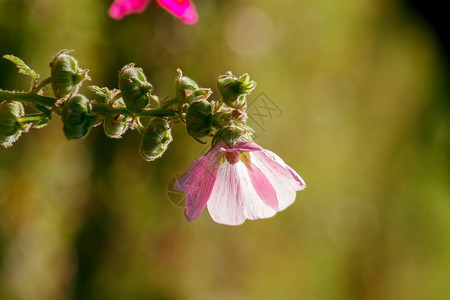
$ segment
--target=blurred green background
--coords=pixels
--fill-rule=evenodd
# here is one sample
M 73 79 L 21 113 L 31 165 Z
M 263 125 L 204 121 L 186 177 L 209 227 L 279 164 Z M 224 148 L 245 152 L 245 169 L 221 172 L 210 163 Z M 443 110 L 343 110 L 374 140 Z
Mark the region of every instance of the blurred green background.
M 88 68 L 94 84 L 116 88 L 118 71 L 125 64 L 133 62 L 144 69 L 158 96 L 174 96 L 173 83 L 178 67 L 202 86 L 215 88 L 217 77 L 229 70 L 238 75 L 248 72 L 259 84 L 249 99 L 257 108 L 263 98 L 274 102 L 280 111 L 262 119 L 254 114 L 249 124 L 257 130 L 257 143 L 277 153 L 305 179 L 308 188 L 298 193 L 296 203 L 272 219 L 247 222 L 238 228 L 213 223 L 206 210 L 198 220 L 188 223 L 184 218 L 183 209 L 172 203 L 167 194 L 173 176 L 182 173 L 205 147 L 188 138 L 182 125 L 174 129 L 174 140 L 164 157 L 152 163 L 145 162 L 138 153 L 139 135 L 130 131 L 120 140 L 107 139 L 100 128 L 95 128 L 85 142 L 68 142 L 63 135 L 61 122 L 56 116 L 49 126 L 25 133 L 11 149 L 0 148 L 0 299 L 391 299 L 450 299 L 450 128 L 447 67 L 444 52 L 427 24 L 401 1 L 275 0 L 195 0 L 201 18 L 198 26 L 186 26 L 152 3 L 144 14 L 130 16 L 117 23 L 106 15 L 110 0 L 0 0 L 0 55 L 13 54 L 22 58 L 45 78 L 49 73 L 48 63 L 60 49 L 72 49 L 82 68 Z M 0 60 L 0 88 L 22 90 L 28 88 L 28 80 L 8 61 Z M 83 92 L 90 97 L 95 96 L 84 87 Z

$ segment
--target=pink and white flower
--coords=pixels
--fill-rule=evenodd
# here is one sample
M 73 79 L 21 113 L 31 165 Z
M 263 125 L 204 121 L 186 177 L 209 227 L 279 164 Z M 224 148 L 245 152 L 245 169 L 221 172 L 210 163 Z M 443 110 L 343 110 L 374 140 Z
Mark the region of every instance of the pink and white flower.
M 254 220 L 268 218 L 290 206 L 295 200 L 296 192 L 306 187 L 303 179 L 278 156 L 269 150 L 263 149 L 253 142 L 241 141 L 230 147 L 225 141 L 221 141 L 205 155 L 193 162 L 187 171 L 174 185 L 175 190 L 186 193 L 185 215 L 188 221 L 192 221 L 199 217 L 206 206 L 214 222 L 230 225 L 238 225 L 244 223 L 246 219 Z
M 180 19 L 187 24 L 194 24 L 198 22 L 198 15 L 194 5 L 190 0 L 156 0 L 157 3 L 163 8 L 176 17 Z M 137 13 L 142 13 L 147 7 L 151 0 L 115 0 L 113 4 L 109 7 L 109 14 L 113 19 L 119 20 L 130 14 Z

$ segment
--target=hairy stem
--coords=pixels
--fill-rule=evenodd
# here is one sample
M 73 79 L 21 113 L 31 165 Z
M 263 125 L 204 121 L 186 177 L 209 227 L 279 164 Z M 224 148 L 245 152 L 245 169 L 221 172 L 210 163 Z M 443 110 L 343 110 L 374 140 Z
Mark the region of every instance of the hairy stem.
M 34 93 L 26 92 L 20 92 L 6 91 L 0 90 L 0 102 L 3 101 L 9 100 L 10 101 L 14 101 L 32 103 L 39 104 L 52 107 L 56 103 L 56 99 L 48 97 L 38 95 Z
M 163 117 L 174 117 L 178 115 L 178 113 L 174 111 L 163 109 L 154 109 L 144 110 L 140 112 L 134 113 L 125 108 L 115 108 L 110 106 L 106 104 L 92 103 L 92 112 L 100 115 L 115 114 L 119 114 L 128 116 L 133 117 L 156 117 L 154 116 Z
M 17 118 L 17 122 L 22 123 L 20 124 L 32 123 L 37 121 L 41 121 L 43 119 L 48 118 L 48 115 L 46 114 L 36 114 L 32 115 L 28 115 L 23 117 Z
M 105 116 L 111 114 L 119 114 L 128 116 L 133 117 L 178 117 L 178 112 L 172 110 L 162 109 L 152 109 L 144 110 L 140 112 L 134 113 L 125 108 L 115 108 L 110 106 L 110 105 L 93 102 L 91 102 L 92 106 L 92 112 L 100 115 Z M 48 97 L 38 95 L 34 93 L 30 92 L 20 92 L 6 91 L 0 90 L 0 101 L 16 101 L 21 102 L 38 104 L 53 107 L 56 103 L 56 99 Z M 53 112 L 60 116 L 61 111 L 55 108 L 54 107 Z
M 33 91 L 38 91 L 45 87 L 47 85 L 51 83 L 52 78 L 50 77 L 47 78 L 43 80 L 37 85 L 34 88 L 33 86 Z

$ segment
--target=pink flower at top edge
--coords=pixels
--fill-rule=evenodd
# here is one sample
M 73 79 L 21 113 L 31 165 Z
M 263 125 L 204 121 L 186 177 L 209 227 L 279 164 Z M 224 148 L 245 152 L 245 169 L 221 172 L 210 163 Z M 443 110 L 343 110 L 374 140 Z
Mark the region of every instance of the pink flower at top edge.
M 176 17 L 180 19 L 187 24 L 194 24 L 198 22 L 198 15 L 195 8 L 194 4 L 189 0 L 156 0 L 157 3 L 163 8 Z M 109 7 L 109 15 L 114 19 L 119 20 L 130 14 L 137 13 L 142 13 L 147 7 L 150 1 L 151 0 L 115 0 L 113 4 Z
M 295 202 L 296 192 L 305 188 L 306 186 L 302 178 L 279 157 L 271 151 L 264 149 L 252 142 L 243 141 L 230 146 L 221 140 L 216 146 L 205 155 L 193 162 L 185 174 L 175 183 L 174 188 L 179 191 L 186 193 L 185 215 L 188 221 L 192 221 L 199 217 L 206 206 L 214 222 L 230 225 L 240 225 L 247 219 L 253 220 L 272 217 L 279 211 L 283 210 Z
M 151 0 L 115 0 L 113 4 L 110 6 L 109 11 L 109 15 L 114 19 L 119 20 L 130 14 L 137 13 L 142 13 L 147 7 L 150 1 Z

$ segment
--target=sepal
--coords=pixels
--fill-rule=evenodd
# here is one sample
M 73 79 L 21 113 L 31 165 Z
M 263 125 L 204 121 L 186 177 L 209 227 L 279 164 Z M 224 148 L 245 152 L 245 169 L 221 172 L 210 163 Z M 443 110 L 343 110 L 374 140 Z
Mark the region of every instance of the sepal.
M 212 147 L 214 147 L 221 139 L 231 146 L 235 145 L 238 141 L 243 140 L 251 141 L 252 139 L 251 137 L 254 131 L 250 127 L 246 125 L 233 125 L 224 128 L 218 131 L 214 136 L 212 142 Z

